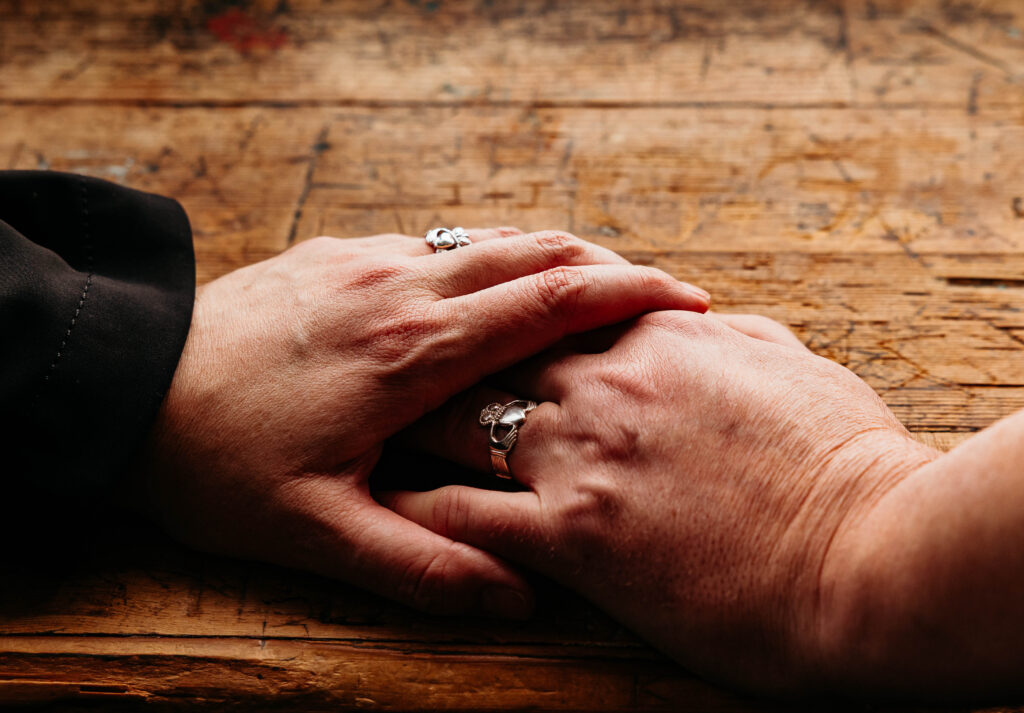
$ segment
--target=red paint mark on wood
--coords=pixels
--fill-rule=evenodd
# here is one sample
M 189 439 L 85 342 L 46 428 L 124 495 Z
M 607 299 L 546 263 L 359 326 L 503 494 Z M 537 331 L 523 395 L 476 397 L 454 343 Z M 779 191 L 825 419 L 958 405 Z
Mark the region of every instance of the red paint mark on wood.
M 232 46 L 238 51 L 244 53 L 261 48 L 276 50 L 282 47 L 287 41 L 287 35 L 283 29 L 267 26 L 238 8 L 232 8 L 207 19 L 207 29 L 221 41 Z

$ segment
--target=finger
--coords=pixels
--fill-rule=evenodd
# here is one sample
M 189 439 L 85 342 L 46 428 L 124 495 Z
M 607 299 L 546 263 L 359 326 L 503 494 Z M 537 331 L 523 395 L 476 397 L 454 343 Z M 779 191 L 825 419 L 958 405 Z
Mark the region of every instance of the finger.
M 470 613 L 519 619 L 527 618 L 532 612 L 534 599 L 530 586 L 514 568 L 495 556 L 428 530 L 373 501 L 368 492 L 353 493 L 352 488 L 327 479 L 304 485 L 308 501 L 315 504 L 312 516 L 304 521 L 303 532 L 297 539 L 306 543 L 302 553 L 307 567 L 326 575 L 342 579 L 423 611 L 438 614 Z M 353 496 L 358 498 L 358 507 L 352 505 Z
M 505 493 L 462 486 L 447 486 L 436 490 L 425 492 L 395 492 L 378 494 L 378 499 L 399 515 L 446 538 L 491 551 L 513 560 L 524 561 L 535 559 L 542 538 L 540 500 L 536 494 L 529 492 Z
M 608 352 L 622 336 L 626 332 L 633 327 L 632 322 L 624 322 L 605 327 L 567 336 L 560 343 L 564 353 L 591 354 L 598 354 Z
M 412 257 L 434 254 L 434 249 L 426 243 L 424 236 L 413 236 L 395 233 L 388 233 L 368 237 L 346 238 L 338 238 L 323 236 L 303 241 L 308 249 L 323 249 L 325 253 L 332 253 L 337 250 L 343 250 L 354 255 L 375 254 L 394 255 L 404 255 Z M 522 231 L 514 227 L 496 227 L 466 230 L 470 238 L 475 243 L 522 235 Z M 314 248 L 314 244 L 319 244 L 321 248 Z
M 518 228 L 510 226 L 499 226 L 501 227 L 481 228 L 470 228 L 465 230 L 473 243 L 505 238 L 520 236 L 525 233 Z
M 472 244 L 519 236 L 523 235 L 523 231 L 515 227 L 507 226 L 464 229 Z M 417 252 L 408 254 L 423 255 L 435 254 L 435 249 L 427 243 L 424 236 L 410 237 L 414 241 L 418 241 Z M 462 248 L 455 249 L 441 252 L 456 252 Z
M 433 347 L 430 368 L 433 373 L 450 375 L 448 379 L 432 383 L 434 403 L 440 404 L 451 395 L 557 342 L 567 334 L 582 332 L 622 321 L 650 311 L 672 309 L 703 311 L 708 304 L 675 279 L 655 268 L 619 265 L 594 265 L 578 267 L 560 267 L 505 283 L 465 296 L 440 301 L 432 306 L 440 323 L 451 325 L 451 331 L 443 343 Z
M 444 298 L 472 293 L 500 283 L 560 266 L 577 266 L 599 264 L 627 265 L 627 261 L 610 250 L 559 231 L 544 231 L 502 240 L 485 241 L 467 248 L 457 249 L 419 263 L 425 269 L 420 282 Z
M 753 314 L 734 314 L 712 313 L 707 314 L 740 332 L 754 338 L 800 349 L 807 350 L 807 348 L 792 331 L 783 325 L 767 317 Z
M 557 404 L 534 393 L 521 392 L 516 394 L 485 386 L 476 386 L 459 394 L 400 433 L 395 440 L 401 446 L 433 455 L 483 474 L 492 474 L 489 444 L 490 426 L 480 424 L 481 411 L 491 403 L 506 404 L 519 399 L 534 400 L 539 405 L 527 415 L 525 422 L 518 428 L 518 438 L 506 459 L 515 480 L 526 487 L 532 486 L 532 474 L 537 471 L 539 454 L 558 429 L 559 409 Z
M 488 378 L 491 385 L 509 393 L 524 394 L 523 398 L 528 398 L 538 401 L 546 401 L 562 404 L 577 387 L 580 379 L 586 379 L 586 374 L 594 372 L 590 367 L 598 362 L 598 355 L 573 352 L 566 349 L 550 349 L 512 366 Z

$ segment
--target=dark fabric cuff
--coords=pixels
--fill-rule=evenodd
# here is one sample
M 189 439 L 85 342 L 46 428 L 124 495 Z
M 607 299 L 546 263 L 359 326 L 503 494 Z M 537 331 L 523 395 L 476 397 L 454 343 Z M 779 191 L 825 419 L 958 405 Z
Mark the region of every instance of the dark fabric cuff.
M 151 427 L 177 365 L 189 329 L 195 293 L 195 271 L 190 226 L 178 202 L 86 177 L 57 172 L 0 172 L 0 440 L 3 444 L 0 480 L 15 485 L 28 485 L 70 495 L 97 493 L 114 481 L 132 458 Z

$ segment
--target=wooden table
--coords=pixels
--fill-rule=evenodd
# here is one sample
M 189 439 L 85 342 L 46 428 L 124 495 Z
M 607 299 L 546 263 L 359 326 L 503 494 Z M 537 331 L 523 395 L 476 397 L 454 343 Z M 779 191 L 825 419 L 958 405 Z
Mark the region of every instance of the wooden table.
M 1024 4 L 1011 0 L 645 1 L 477 0 L 196 2 L 163 0 L 121 2 L 0 0 L 0 167 L 79 171 L 177 197 L 194 224 L 199 276 L 203 282 L 317 234 L 356 236 L 449 224 L 563 228 L 710 289 L 720 310 L 762 312 L 789 324 L 813 350 L 847 365 L 871 384 L 919 438 L 944 449 L 1024 405 Z M 52 701 L 61 710 L 89 704 L 321 710 L 370 709 L 748 710 L 772 707 L 712 687 L 687 674 L 568 592 L 542 584 L 540 614 L 527 625 L 424 617 L 341 584 L 268 566 L 225 560 L 185 550 L 144 525 L 114 526 L 86 517 L 87 536 L 62 553 L 4 564 L 0 576 L 0 702 Z

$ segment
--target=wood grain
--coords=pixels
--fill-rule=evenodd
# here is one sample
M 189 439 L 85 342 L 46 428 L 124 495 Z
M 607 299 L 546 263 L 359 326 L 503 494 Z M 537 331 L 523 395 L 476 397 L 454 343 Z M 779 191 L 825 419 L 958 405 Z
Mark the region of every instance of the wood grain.
M 121 2 L 0 0 L 0 167 L 74 170 L 175 197 L 190 213 L 202 283 L 319 234 L 356 236 L 395 231 L 416 234 L 435 224 L 563 228 L 711 290 L 717 310 L 763 312 L 791 326 L 812 350 L 846 365 L 873 385 L 918 439 L 945 450 L 1024 405 L 1024 7 L 1013 0 L 794 0 L 698 2 L 663 0 L 252 1 L 140 0 Z M 775 708 L 699 682 L 572 594 L 540 581 L 541 611 L 527 625 L 424 617 L 339 583 L 264 565 L 232 561 L 184 550 L 143 524 L 113 525 L 87 515 L 72 524 L 81 542 L 0 562 L 0 705 L 33 702 L 66 711 L 81 707 L 348 710 L 754 710 Z

